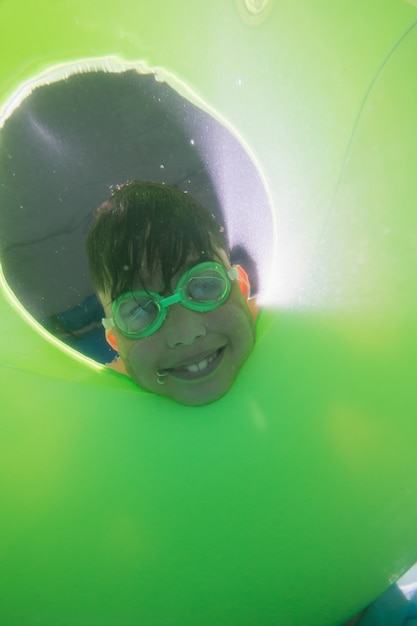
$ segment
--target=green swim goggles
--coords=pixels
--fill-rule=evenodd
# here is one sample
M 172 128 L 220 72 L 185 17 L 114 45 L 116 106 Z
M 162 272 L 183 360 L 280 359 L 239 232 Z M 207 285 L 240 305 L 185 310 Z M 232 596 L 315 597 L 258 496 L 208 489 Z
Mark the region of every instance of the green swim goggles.
M 151 291 L 141 290 L 124 293 L 115 300 L 112 305 L 113 317 L 102 319 L 103 326 L 107 329 L 117 326 L 122 333 L 128 338 L 137 339 L 148 337 L 159 329 L 163 323 L 167 315 L 169 307 L 173 304 L 179 303 L 186 308 L 194 311 L 205 312 L 213 310 L 225 302 L 229 296 L 231 289 L 231 280 L 238 279 L 238 272 L 235 267 L 227 271 L 219 264 L 215 262 L 203 262 L 191 268 L 181 277 L 173 294 L 167 297 Z

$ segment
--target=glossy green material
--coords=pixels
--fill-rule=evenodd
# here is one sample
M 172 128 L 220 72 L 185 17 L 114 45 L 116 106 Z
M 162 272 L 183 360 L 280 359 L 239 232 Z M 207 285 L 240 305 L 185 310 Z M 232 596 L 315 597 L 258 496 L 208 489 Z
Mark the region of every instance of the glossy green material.
M 273 268 L 274 281 L 259 323 L 257 347 L 229 394 L 215 404 L 192 409 L 146 393 L 112 371 L 94 369 L 47 341 L 12 306 L 5 294 L 1 300 L 0 559 L 1 620 L 8 626 L 133 626 L 214 626 L 337 625 L 362 608 L 417 559 L 416 394 L 417 129 L 415 118 L 417 107 L 417 8 L 395 0 L 298 1 L 275 0 L 256 16 L 243 0 L 176 0 L 103 2 L 74 0 L 3 0 L 0 4 L 0 99 L 5 104 L 20 85 L 56 64 L 110 56 L 164 68 L 189 85 L 237 129 L 258 158 L 275 203 L 278 228 L 278 257 Z

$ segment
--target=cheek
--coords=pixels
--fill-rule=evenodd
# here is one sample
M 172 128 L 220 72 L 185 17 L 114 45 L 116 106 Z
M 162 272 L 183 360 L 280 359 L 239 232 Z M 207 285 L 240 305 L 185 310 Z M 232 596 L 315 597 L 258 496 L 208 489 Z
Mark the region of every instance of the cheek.
M 149 339 L 137 340 L 127 340 L 125 339 L 120 342 L 119 349 L 119 353 L 130 376 L 139 382 L 139 379 L 144 379 L 155 375 L 156 368 L 156 356 L 158 353 L 158 349 L 154 341 Z
M 233 302 L 219 308 L 216 322 L 217 326 L 224 334 L 228 336 L 235 348 L 245 350 L 252 347 L 255 339 L 255 325 L 251 314 L 248 308 L 244 302 Z

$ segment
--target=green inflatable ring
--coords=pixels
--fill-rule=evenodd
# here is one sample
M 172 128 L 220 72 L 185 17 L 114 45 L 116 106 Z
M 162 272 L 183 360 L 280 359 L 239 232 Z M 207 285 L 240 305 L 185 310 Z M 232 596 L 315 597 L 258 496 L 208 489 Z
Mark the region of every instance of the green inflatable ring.
M 108 58 L 160 68 L 191 89 L 236 129 L 256 156 L 276 208 L 278 254 L 271 261 L 272 280 L 258 328 L 257 345 L 230 392 L 215 404 L 192 409 L 142 392 L 128 380 L 55 343 L 22 309 L 4 279 L 1 292 L 1 466 L 0 575 L 2 621 L 9 626 L 92 626 L 187 626 L 338 625 L 368 604 L 417 560 L 417 489 L 414 473 L 417 433 L 416 410 L 417 299 L 415 275 L 417 244 L 415 168 L 417 164 L 416 88 L 412 79 L 417 69 L 417 11 L 412 4 L 376 0 L 309 3 L 240 0 L 199 2 L 156 0 L 151 4 L 126 0 L 116 5 L 96 2 L 5 0 L 0 5 L 1 45 L 0 100 L 3 118 L 25 84 L 59 66 L 89 62 L 92 69 Z

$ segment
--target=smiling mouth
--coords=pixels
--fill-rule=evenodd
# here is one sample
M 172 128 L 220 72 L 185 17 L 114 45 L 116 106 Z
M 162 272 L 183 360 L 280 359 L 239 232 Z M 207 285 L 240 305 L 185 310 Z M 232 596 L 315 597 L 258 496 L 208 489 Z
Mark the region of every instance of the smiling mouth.
M 195 361 L 189 364 L 185 364 L 180 366 L 163 370 L 165 372 L 176 378 L 179 378 L 185 380 L 198 380 L 211 374 L 216 370 L 222 359 L 225 349 L 223 346 L 199 361 Z

